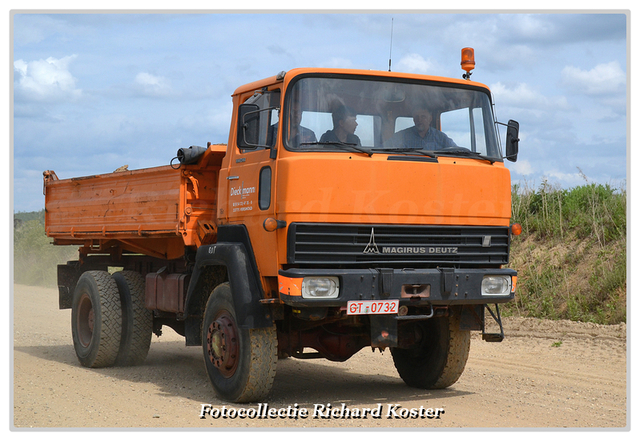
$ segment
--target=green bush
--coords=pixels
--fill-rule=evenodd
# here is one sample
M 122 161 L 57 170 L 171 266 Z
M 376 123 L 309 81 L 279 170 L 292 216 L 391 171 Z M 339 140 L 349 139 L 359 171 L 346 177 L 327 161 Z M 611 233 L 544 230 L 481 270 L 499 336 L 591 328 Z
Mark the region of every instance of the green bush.
M 570 189 L 556 188 L 544 180 L 537 190 L 517 185 L 512 187 L 512 221 L 523 225 L 523 234 L 512 241 L 511 266 L 519 272 L 516 302 L 505 307 L 507 313 L 555 319 L 566 319 L 604 323 L 617 323 L 626 321 L 626 234 L 627 193 L 626 189 L 588 182 L 585 176 L 586 184 Z
M 572 232 L 582 239 L 592 237 L 601 245 L 626 237 L 626 190 L 613 188 L 608 184 L 603 185 L 591 183 L 568 190 L 554 187 L 544 180 L 537 191 L 518 185 L 512 186 L 512 221 L 520 223 L 525 234 L 535 234 L 544 238 L 563 238 L 565 234 Z

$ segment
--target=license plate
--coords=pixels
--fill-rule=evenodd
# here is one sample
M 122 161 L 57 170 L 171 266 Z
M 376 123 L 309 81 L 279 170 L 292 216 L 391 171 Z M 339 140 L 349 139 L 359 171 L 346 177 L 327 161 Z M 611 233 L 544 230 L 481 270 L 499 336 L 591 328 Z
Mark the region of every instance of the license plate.
M 397 314 L 398 310 L 399 300 L 381 300 L 379 301 L 348 301 L 347 306 L 347 315 L 359 315 L 382 314 Z

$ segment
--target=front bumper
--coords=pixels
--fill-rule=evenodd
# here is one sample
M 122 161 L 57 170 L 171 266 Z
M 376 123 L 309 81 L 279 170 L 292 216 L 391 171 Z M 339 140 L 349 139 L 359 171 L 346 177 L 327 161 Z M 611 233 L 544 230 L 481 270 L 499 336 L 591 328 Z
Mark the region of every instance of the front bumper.
M 279 271 L 280 297 L 285 304 L 297 307 L 343 307 L 348 301 L 367 300 L 399 300 L 401 304 L 420 306 L 427 305 L 438 306 L 492 304 L 509 302 L 514 299 L 517 276 L 517 271 L 510 269 L 455 269 L 451 268 L 431 269 L 386 269 L 382 268 L 372 269 L 305 269 L 298 268 Z M 304 298 L 301 291 L 302 280 L 306 277 L 338 277 L 340 284 L 339 296 L 335 298 Z M 511 277 L 512 287 L 509 293 L 504 295 L 482 295 L 481 288 L 483 278 L 489 275 L 505 275 Z

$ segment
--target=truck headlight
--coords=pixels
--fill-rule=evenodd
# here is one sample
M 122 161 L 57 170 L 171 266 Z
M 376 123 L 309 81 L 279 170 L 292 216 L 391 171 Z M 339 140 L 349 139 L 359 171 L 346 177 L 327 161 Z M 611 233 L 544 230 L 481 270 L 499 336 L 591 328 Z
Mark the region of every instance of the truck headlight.
M 339 294 L 339 279 L 336 277 L 304 277 L 302 284 L 302 298 L 337 298 Z
M 485 276 L 482 281 L 481 290 L 482 296 L 505 296 L 510 294 L 511 290 L 511 277 L 507 275 L 493 275 L 489 276 Z

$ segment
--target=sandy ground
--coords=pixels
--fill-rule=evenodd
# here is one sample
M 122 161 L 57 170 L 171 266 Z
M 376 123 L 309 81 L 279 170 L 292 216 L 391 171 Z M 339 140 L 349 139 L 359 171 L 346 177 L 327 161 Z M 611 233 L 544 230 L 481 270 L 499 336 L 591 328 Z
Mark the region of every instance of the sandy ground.
M 154 336 L 148 358 L 143 366 L 120 368 L 88 369 L 80 366 L 73 349 L 70 328 L 70 310 L 57 310 L 57 290 L 15 285 L 13 296 L 14 315 L 12 415 L 13 430 L 21 431 L 30 428 L 294 428 L 550 428 L 623 428 L 628 427 L 626 325 L 604 326 L 563 321 L 558 322 L 519 318 L 505 319 L 506 340 L 501 343 L 488 343 L 481 340 L 478 333 L 472 337 L 471 352 L 465 372 L 457 383 L 446 390 L 426 391 L 406 387 L 396 373 L 389 351 L 382 353 L 365 349 L 343 364 L 322 360 L 280 360 L 272 392 L 264 404 L 231 405 L 216 398 L 206 376 L 200 347 L 186 347 L 181 337 L 165 326 L 162 337 Z M 320 418 L 314 411 L 321 406 L 341 409 L 343 404 L 348 410 L 380 409 L 380 418 L 338 418 Z M 307 418 L 240 418 L 263 410 L 265 405 L 284 414 L 289 409 L 307 409 Z M 215 416 L 231 410 L 227 418 L 200 417 L 202 404 L 209 404 Z M 418 416 L 411 419 L 412 408 Z M 440 418 L 427 418 L 438 413 Z

